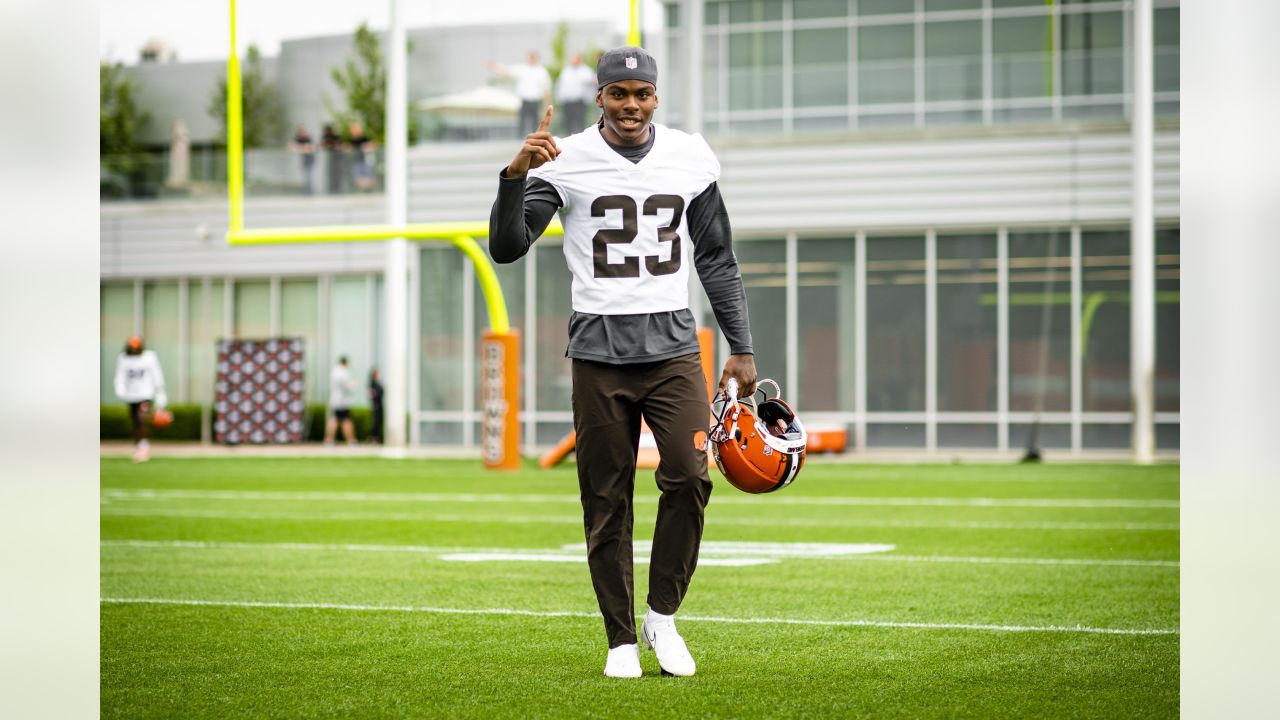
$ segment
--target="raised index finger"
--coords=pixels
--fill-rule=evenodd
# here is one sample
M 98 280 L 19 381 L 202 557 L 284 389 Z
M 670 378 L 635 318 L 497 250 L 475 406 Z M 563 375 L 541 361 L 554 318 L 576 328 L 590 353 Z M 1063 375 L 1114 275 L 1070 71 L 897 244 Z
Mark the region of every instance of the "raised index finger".
M 548 104 L 544 116 L 538 128 L 537 132 L 545 132 L 548 130 L 553 114 L 553 105 Z

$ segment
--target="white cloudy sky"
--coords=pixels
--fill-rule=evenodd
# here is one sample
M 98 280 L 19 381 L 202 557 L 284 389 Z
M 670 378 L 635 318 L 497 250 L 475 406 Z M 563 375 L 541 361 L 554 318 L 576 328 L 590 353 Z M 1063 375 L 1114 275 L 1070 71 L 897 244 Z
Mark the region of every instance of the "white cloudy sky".
M 229 16 L 227 0 L 101 0 L 99 7 L 99 53 L 101 58 L 136 63 L 139 48 L 151 38 L 162 39 L 177 50 L 179 60 L 213 60 L 227 57 Z M 238 0 L 238 42 L 242 50 L 254 42 L 268 55 L 276 55 L 281 40 L 319 35 L 350 33 L 364 20 L 377 30 L 385 29 L 389 21 L 390 0 Z M 629 0 L 401 0 L 407 27 L 546 21 L 613 21 L 621 31 L 628 25 Z M 661 6 L 658 0 L 644 0 L 644 22 L 646 29 L 655 29 L 661 25 Z

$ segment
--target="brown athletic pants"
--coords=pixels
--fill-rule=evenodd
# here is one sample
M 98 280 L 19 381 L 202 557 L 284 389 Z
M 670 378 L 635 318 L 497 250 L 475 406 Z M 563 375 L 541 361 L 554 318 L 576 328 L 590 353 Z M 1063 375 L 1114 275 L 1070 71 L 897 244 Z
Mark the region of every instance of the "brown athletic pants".
M 705 442 L 709 418 L 709 406 L 699 353 L 652 363 L 618 365 L 573 359 L 573 405 L 577 460 L 590 574 L 604 620 L 609 648 L 637 642 L 633 602 L 633 493 L 642 416 L 654 435 L 662 460 L 654 476 L 661 492 L 651 554 L 648 605 L 659 613 L 674 614 L 680 606 L 695 570 L 703 528 L 703 512 L 712 490 L 705 451 L 697 446 Z

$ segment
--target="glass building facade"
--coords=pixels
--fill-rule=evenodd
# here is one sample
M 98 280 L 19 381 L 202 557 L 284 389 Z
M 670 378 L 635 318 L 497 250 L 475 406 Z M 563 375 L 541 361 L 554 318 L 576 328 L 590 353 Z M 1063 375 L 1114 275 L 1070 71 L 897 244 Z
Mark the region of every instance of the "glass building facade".
M 784 154 L 792 135 L 799 160 L 872 137 L 878 151 L 890 144 L 873 133 L 895 132 L 892 162 L 918 150 L 939 126 L 975 145 L 1034 126 L 1024 137 L 1100 138 L 1118 154 L 1079 166 L 1062 161 L 1062 183 L 1126 183 L 1132 3 L 1025 0 L 734 0 L 703 3 L 703 127 L 728 163 L 721 184 L 736 228 L 735 249 L 745 283 L 759 371 L 778 380 L 811 426 L 847 428 L 853 449 L 1017 451 L 1033 437 L 1044 448 L 1069 451 L 1124 450 L 1131 444 L 1130 253 L 1127 201 L 1086 186 L 1069 210 L 1089 206 L 1079 221 L 1029 210 L 1017 222 L 971 217 L 960 223 L 916 219 L 918 196 L 894 190 L 917 177 L 866 180 L 891 202 L 908 209 L 894 225 L 868 226 L 842 222 L 812 232 L 783 219 L 764 226 L 748 200 L 735 205 L 735 191 L 776 169 L 733 149 L 749 134 L 772 134 Z M 382 361 L 382 280 L 377 269 L 365 273 L 192 276 L 165 280 L 109 278 L 102 283 L 102 402 L 111 404 L 114 358 L 127 334 L 141 331 L 162 360 L 174 402 L 207 403 L 212 395 L 214 342 L 219 338 L 285 335 L 307 340 L 308 402 L 326 402 L 328 369 L 340 354 L 349 355 L 357 378 Z M 481 416 L 476 352 L 489 315 L 470 261 L 450 247 L 422 244 L 413 261 L 409 395 L 411 440 L 419 446 L 477 446 Z M 570 366 L 565 356 L 571 283 L 558 238 L 546 237 L 516 264 L 496 266 L 512 328 L 521 334 L 521 418 L 526 448 L 552 445 L 571 429 Z M 1156 448 L 1175 451 L 1179 443 L 1180 237 L 1175 203 L 1156 226 Z M 1157 124 L 1176 128 L 1178 108 L 1178 2 L 1155 0 L 1155 77 Z M 667 3 L 662 121 L 683 125 L 688 2 Z M 475 187 L 447 179 L 450 202 L 488 210 L 493 161 L 479 149 Z M 1019 168 L 990 163 L 980 151 L 975 171 L 998 175 L 1010 187 L 1026 181 Z M 848 182 L 823 202 L 839 203 L 866 186 Z M 695 287 L 701 325 L 716 328 L 714 316 Z M 1175 153 L 1156 172 L 1176 189 Z M 1044 190 L 1046 213 L 1061 210 L 1055 185 Z M 465 174 L 461 153 L 446 156 L 452 172 Z M 425 189 L 435 171 L 421 170 L 417 181 Z M 964 200 L 926 198 L 935 208 Z
M 1019 122 L 1049 123 L 1079 120 L 1124 120 L 1129 115 L 1132 2 L 1098 0 L 720 0 L 703 2 L 703 66 L 701 76 L 704 131 L 712 135 L 726 135 L 997 124 Z M 1175 0 L 1154 0 L 1154 75 L 1156 116 L 1179 113 L 1179 3 Z M 683 62 L 692 34 L 685 2 L 666 3 L 666 61 L 673 66 Z M 664 77 L 663 100 L 670 124 L 681 125 L 688 89 L 680 72 Z

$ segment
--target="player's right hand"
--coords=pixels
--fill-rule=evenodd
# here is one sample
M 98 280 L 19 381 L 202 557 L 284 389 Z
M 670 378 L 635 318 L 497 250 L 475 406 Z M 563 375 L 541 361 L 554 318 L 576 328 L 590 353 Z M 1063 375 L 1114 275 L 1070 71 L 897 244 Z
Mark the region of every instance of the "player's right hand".
M 554 141 L 552 134 L 548 130 L 553 114 L 553 105 L 548 105 L 544 117 L 536 131 L 527 136 L 522 147 L 508 166 L 505 173 L 507 178 L 515 178 L 522 177 L 530 170 L 541 166 L 556 159 L 560 152 Z

